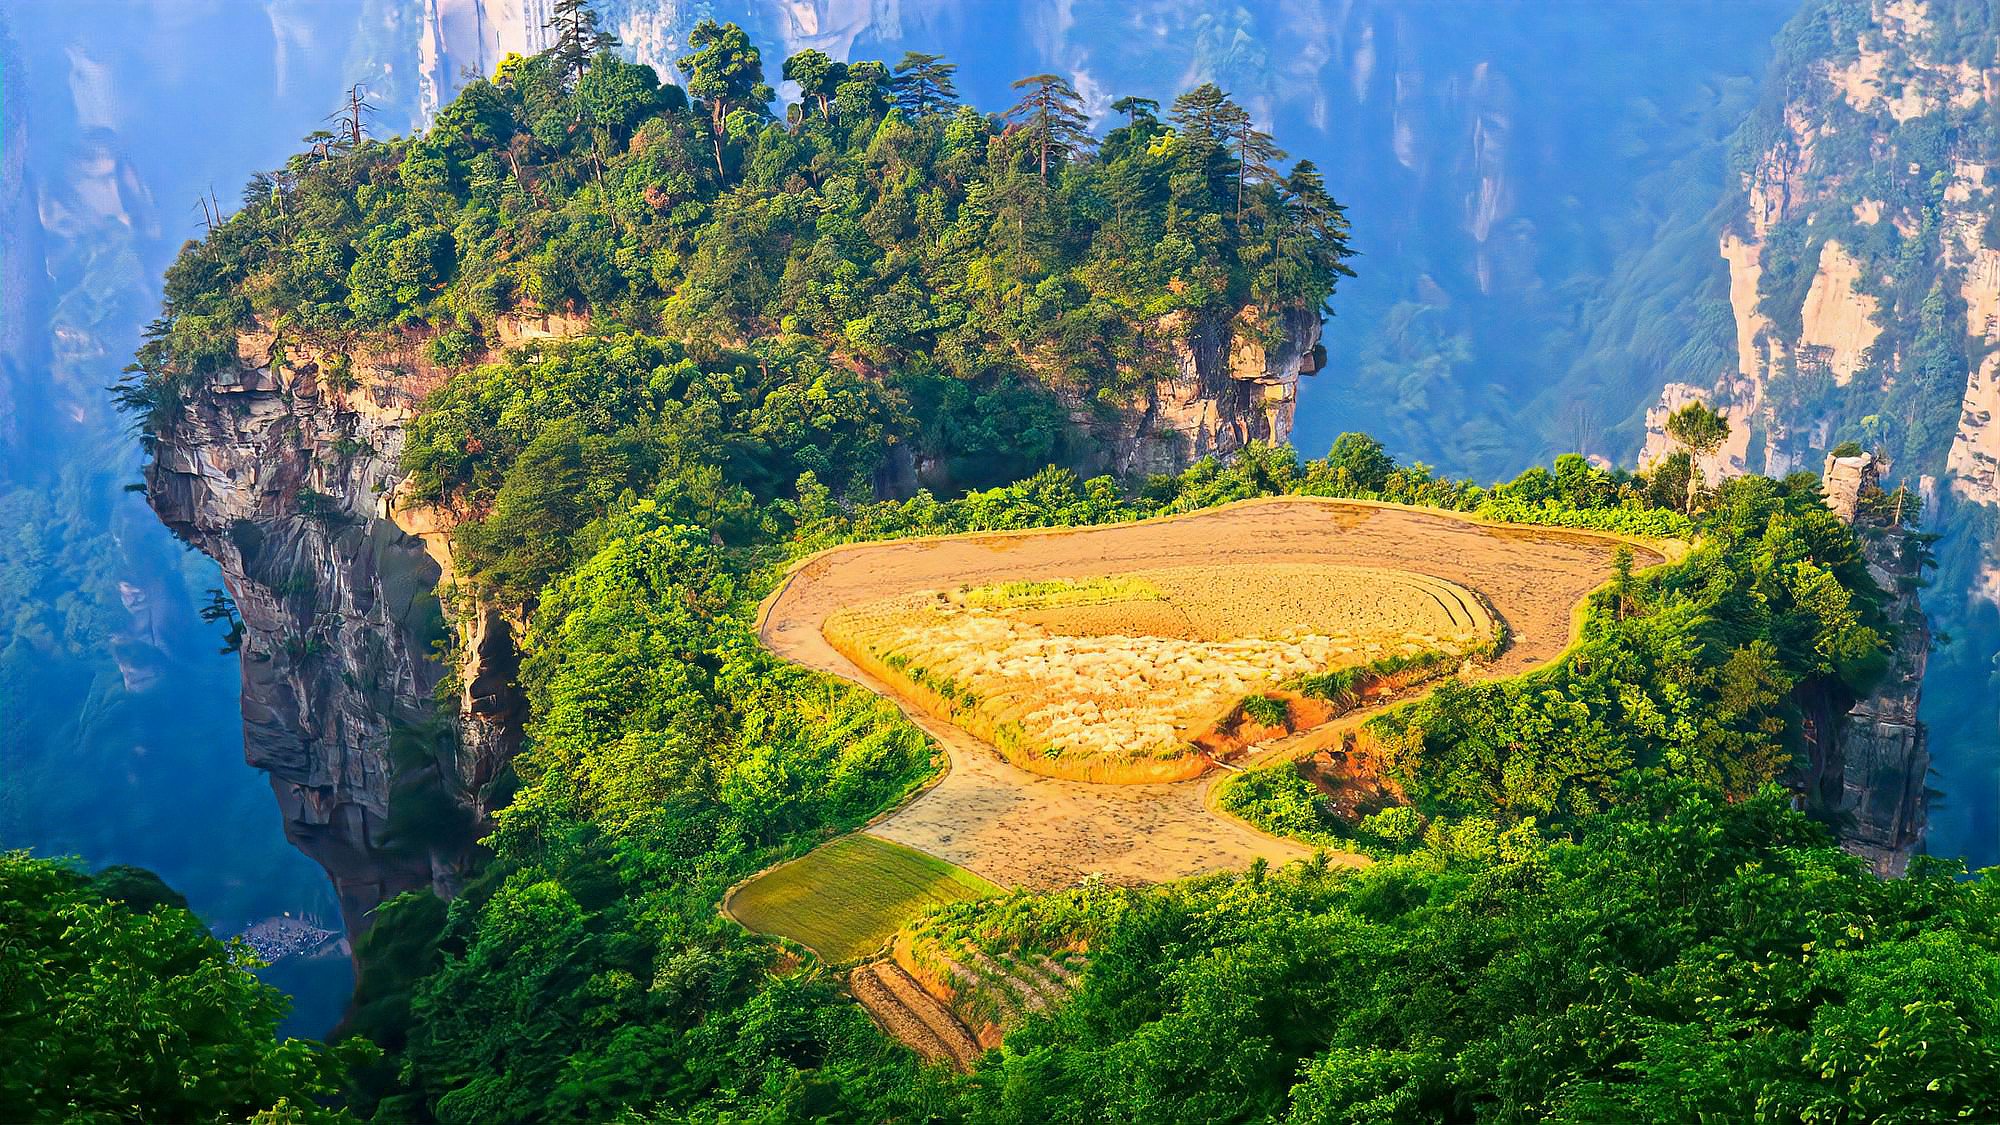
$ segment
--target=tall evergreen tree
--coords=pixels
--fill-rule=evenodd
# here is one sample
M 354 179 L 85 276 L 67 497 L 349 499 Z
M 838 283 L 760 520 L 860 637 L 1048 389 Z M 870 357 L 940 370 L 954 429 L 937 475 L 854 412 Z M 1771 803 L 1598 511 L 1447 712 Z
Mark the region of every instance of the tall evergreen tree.
M 1327 191 L 1315 165 L 1310 160 L 1300 160 L 1278 186 L 1279 221 L 1273 225 L 1273 276 L 1269 296 L 1279 301 L 1295 300 L 1308 291 L 1331 293 L 1337 278 L 1355 276 L 1345 260 L 1353 254 L 1348 242 L 1349 225 L 1343 208 Z
M 572 82 L 582 76 L 594 54 L 618 45 L 617 36 L 598 28 L 599 16 L 590 0 L 555 0 L 550 18 L 544 26 L 555 33 L 556 39 L 545 53 L 556 61 L 564 75 Z
M 1700 399 L 1688 403 L 1668 417 L 1665 427 L 1667 436 L 1686 450 L 1691 463 L 1685 505 L 1690 515 L 1694 512 L 1699 489 L 1705 478 L 1700 466 L 1701 460 L 1719 450 L 1729 437 L 1730 427 L 1727 417 Z
M 1111 105 L 1112 111 L 1126 115 L 1128 127 L 1137 126 L 1142 119 L 1156 120 L 1160 104 L 1157 100 L 1133 96 L 1127 96 L 1116 100 Z
M 1217 213 L 1229 190 L 1234 173 L 1229 153 L 1230 122 L 1239 109 L 1214 83 L 1204 83 L 1176 97 L 1169 114 L 1176 133 L 1176 149 L 1173 194 L 1176 203 L 1193 214 Z
M 678 60 L 677 66 L 688 79 L 686 91 L 706 108 L 718 175 L 726 175 L 722 155 L 722 141 L 729 115 L 738 109 L 762 114 L 775 93 L 764 81 L 760 52 L 739 25 L 732 23 L 719 25 L 713 19 L 700 21 L 688 39 L 693 53 Z
M 1185 143 L 1200 147 L 1220 147 L 1226 139 L 1225 120 L 1236 106 L 1215 83 L 1203 83 L 1177 97 L 1170 111 L 1170 120 Z
M 1055 74 L 1041 74 L 1022 79 L 1012 84 L 1014 89 L 1027 91 L 1019 102 L 1004 115 L 1007 121 L 1019 123 L 1038 153 L 1038 168 L 1041 181 L 1046 185 L 1051 155 L 1072 156 L 1090 147 L 1094 142 L 1088 131 L 1089 119 L 1079 95 L 1065 79 Z
M 958 98 L 952 77 L 957 68 L 955 64 L 943 62 L 945 56 L 909 51 L 895 67 L 892 83 L 894 103 L 914 117 L 921 118 L 942 112 L 946 108 L 957 104 Z
M 1243 219 L 1245 194 L 1249 183 L 1268 183 L 1278 177 L 1273 162 L 1283 159 L 1287 154 L 1276 145 L 1274 137 L 1256 128 L 1250 114 L 1240 106 L 1226 102 L 1218 118 L 1223 131 L 1222 135 L 1234 158 L 1236 179 L 1236 205 L 1238 222 Z
M 786 59 L 782 68 L 783 79 L 798 84 L 803 98 L 816 105 L 822 118 L 831 118 L 830 104 L 840 84 L 845 81 L 848 73 L 848 66 L 815 49 L 807 49 Z

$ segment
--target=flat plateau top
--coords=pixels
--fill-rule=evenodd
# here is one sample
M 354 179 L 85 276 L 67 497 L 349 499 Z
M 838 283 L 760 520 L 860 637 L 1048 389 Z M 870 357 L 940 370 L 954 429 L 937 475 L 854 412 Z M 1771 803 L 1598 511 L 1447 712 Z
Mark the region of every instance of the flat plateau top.
M 1555 657 L 1570 643 L 1573 611 L 1583 597 L 1610 577 L 1615 538 L 1540 527 L 1494 526 L 1417 510 L 1285 496 L 1136 524 L 863 543 L 827 551 L 803 563 L 767 602 L 759 624 L 762 642 L 780 656 L 861 684 L 893 700 L 949 752 L 952 770 L 945 779 L 868 831 L 950 861 L 1005 887 L 1061 888 L 1091 873 L 1126 882 L 1167 880 L 1216 870 L 1245 868 L 1258 856 L 1277 862 L 1306 856 L 1309 850 L 1213 813 L 1204 800 L 1212 777 L 1175 784 L 1104 785 L 1040 777 L 1008 764 L 990 747 L 956 727 L 923 715 L 834 650 L 822 632 L 828 616 L 839 609 L 917 591 L 1015 581 L 1094 577 L 1173 566 L 1323 563 L 1401 569 L 1443 578 L 1480 593 L 1511 631 L 1509 649 L 1481 671 L 1490 678 L 1513 675 Z M 1635 546 L 1636 566 L 1661 562 L 1660 553 Z

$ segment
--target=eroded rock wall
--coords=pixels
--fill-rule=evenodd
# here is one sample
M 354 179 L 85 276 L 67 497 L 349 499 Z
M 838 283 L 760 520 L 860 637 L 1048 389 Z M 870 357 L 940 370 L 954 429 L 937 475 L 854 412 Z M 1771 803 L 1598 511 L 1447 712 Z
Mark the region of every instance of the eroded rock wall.
M 1709 470 L 1777 473 L 1815 466 L 1827 448 L 1877 415 L 1875 430 L 1900 462 L 1920 474 L 1947 474 L 1954 494 L 1982 503 L 2000 503 L 2000 430 L 1991 419 L 2000 394 L 2000 222 L 1992 221 L 1997 191 L 1975 122 L 2000 104 L 2000 64 L 1989 36 L 1970 32 L 1954 9 L 1935 0 L 1875 0 L 1869 7 L 1819 11 L 1812 26 L 1787 29 L 1801 43 L 1827 39 L 1769 80 L 1781 103 L 1749 123 L 1741 137 L 1746 161 L 1734 214 L 1718 237 L 1736 329 L 1736 364 L 1725 371 L 1689 373 L 1663 394 L 1662 405 L 1698 394 L 1726 412 L 1735 433 Z M 1964 386 L 1912 391 L 1912 383 L 1937 378 L 1938 336 L 1968 361 Z M 1919 417 L 1928 407 L 1907 400 L 1937 394 L 1962 402 L 1955 431 Z M 1666 412 L 1654 411 L 1642 463 L 1670 448 L 1657 426 Z
M 1809 716 L 1806 762 L 1802 764 L 1802 787 L 1809 803 L 1828 813 L 1845 849 L 1868 860 L 1879 875 L 1900 876 L 1923 841 L 1927 820 L 1927 784 L 1930 762 L 1927 734 L 1917 714 L 1932 635 L 1918 598 L 1918 569 L 1908 533 L 1887 507 L 1875 458 L 1867 454 L 1827 459 L 1822 478 L 1830 507 L 1856 528 L 1872 575 L 1889 596 L 1887 614 L 1898 638 L 1882 681 L 1839 716 Z
M 364 930 L 373 907 L 403 891 L 428 886 L 450 895 L 466 862 L 470 833 L 435 823 L 399 823 L 392 813 L 392 793 L 430 785 L 454 797 L 471 827 L 486 815 L 485 791 L 518 743 L 518 700 L 509 627 L 499 615 L 474 606 L 462 626 L 459 706 L 442 709 L 459 737 L 436 738 L 442 645 L 450 633 L 436 591 L 449 576 L 448 514 L 400 508 L 398 457 L 419 401 L 448 375 L 425 360 L 417 343 L 338 356 L 285 347 L 264 332 L 240 338 L 237 362 L 198 385 L 173 429 L 161 436 L 146 473 L 150 502 L 168 527 L 218 562 L 241 619 L 242 703 L 246 760 L 270 775 L 288 838 L 329 871 L 350 935 Z M 510 324 L 511 336 L 550 334 L 548 324 Z
M 1205 456 L 1228 457 L 1252 441 L 1283 442 L 1293 426 L 1300 380 L 1324 366 L 1320 316 L 1309 309 L 1283 309 L 1268 314 L 1248 307 L 1230 319 L 1173 313 L 1156 325 L 1156 336 L 1166 357 L 1167 375 L 1145 384 L 1139 395 L 1107 416 L 1080 403 L 1072 415 L 1087 439 L 1086 467 L 1128 477 L 1177 471 Z

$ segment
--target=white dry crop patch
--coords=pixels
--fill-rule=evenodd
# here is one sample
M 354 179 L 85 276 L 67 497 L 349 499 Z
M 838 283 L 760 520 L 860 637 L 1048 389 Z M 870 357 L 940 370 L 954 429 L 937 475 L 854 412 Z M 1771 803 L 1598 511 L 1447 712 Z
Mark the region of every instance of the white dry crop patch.
M 1032 746 L 1045 746 L 1051 754 L 1133 759 L 1184 754 L 1189 730 L 1213 720 L 1243 697 L 1298 676 L 1367 663 L 1387 656 L 1468 649 L 1491 635 L 1491 621 L 1465 590 L 1426 576 L 1374 568 L 1287 564 L 1165 568 L 1083 580 L 1024 583 L 904 595 L 839 611 L 826 620 L 827 635 L 873 655 L 912 678 L 976 708 L 995 726 L 1014 724 Z

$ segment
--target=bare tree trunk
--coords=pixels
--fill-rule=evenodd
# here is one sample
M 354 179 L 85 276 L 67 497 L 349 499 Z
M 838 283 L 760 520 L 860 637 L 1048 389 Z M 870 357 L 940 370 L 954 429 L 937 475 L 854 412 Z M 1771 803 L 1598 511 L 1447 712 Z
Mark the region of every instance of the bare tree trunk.
M 711 111 L 714 152 L 719 179 L 726 177 L 726 173 L 721 150 L 724 117 L 722 104 L 718 101 Z

